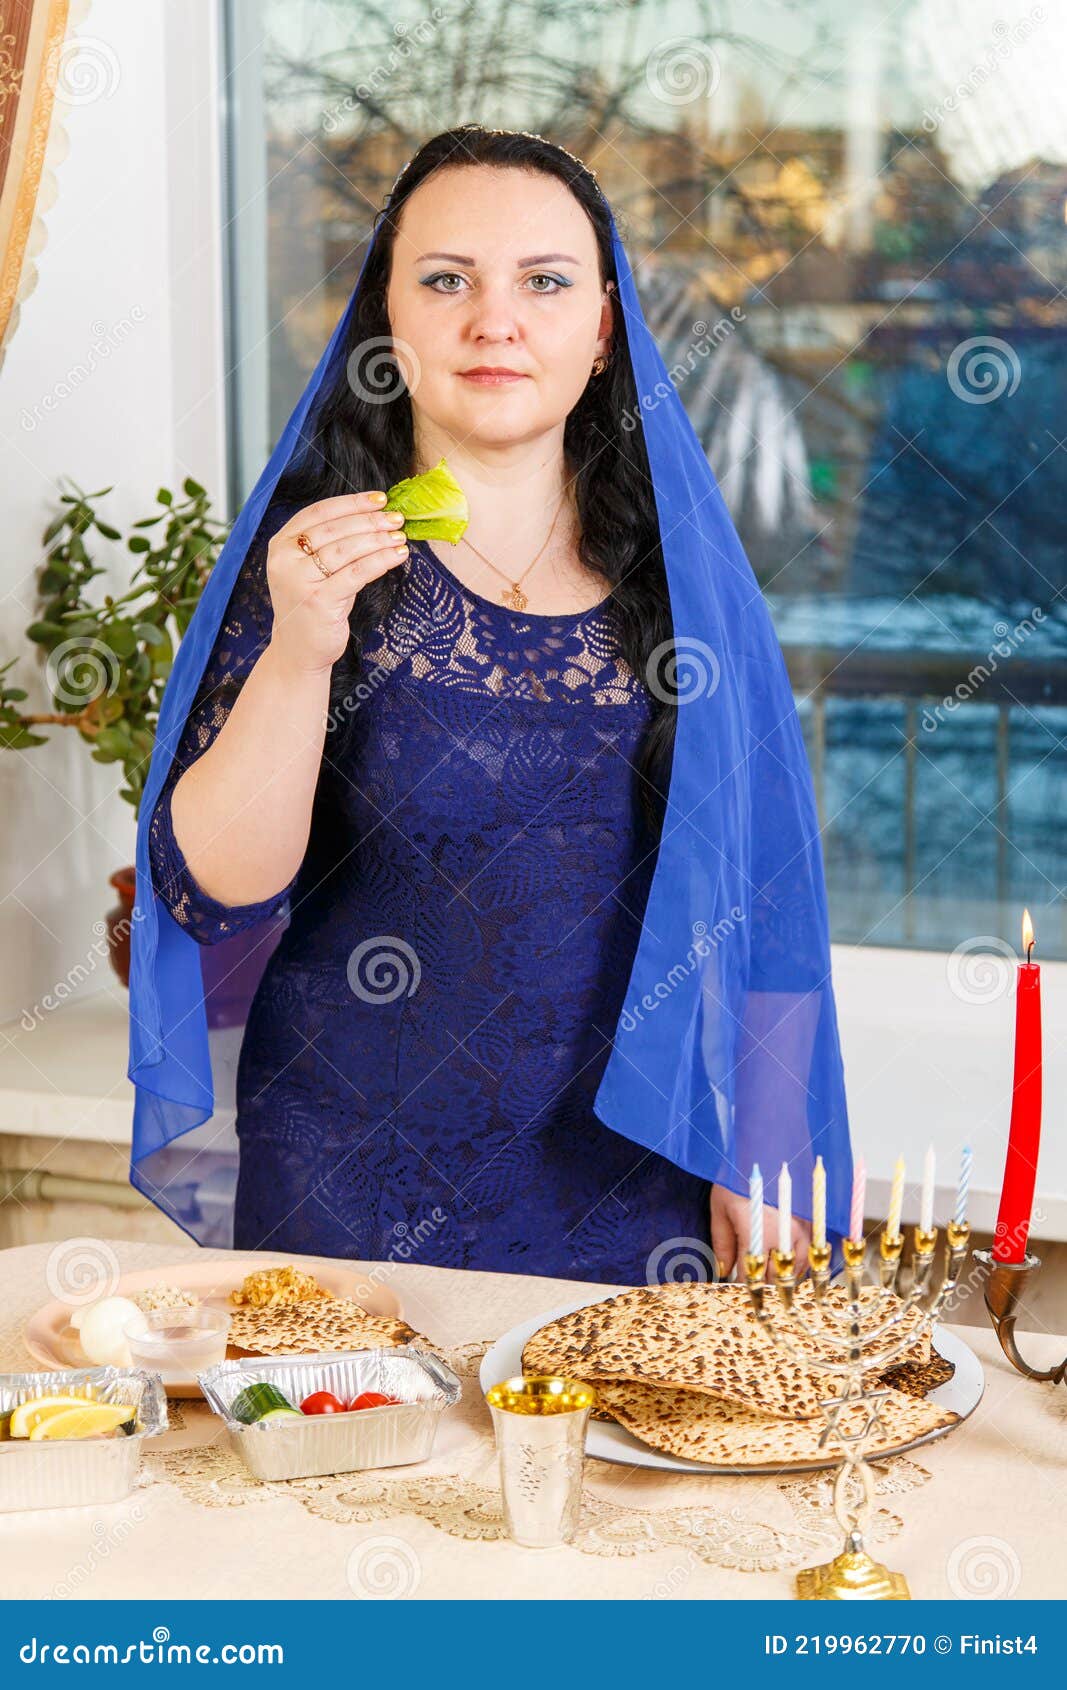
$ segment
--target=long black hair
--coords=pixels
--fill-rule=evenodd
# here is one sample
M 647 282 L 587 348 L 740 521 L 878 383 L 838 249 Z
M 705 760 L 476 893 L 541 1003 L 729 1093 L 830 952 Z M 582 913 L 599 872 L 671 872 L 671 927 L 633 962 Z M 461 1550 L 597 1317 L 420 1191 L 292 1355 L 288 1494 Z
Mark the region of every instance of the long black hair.
M 440 167 L 488 166 L 540 172 L 564 181 L 590 219 L 598 246 L 601 288 L 615 278 L 609 208 L 593 175 L 571 154 L 538 136 L 465 124 L 430 138 L 405 166 L 374 225 L 374 245 L 367 262 L 337 378 L 325 384 L 301 444 L 277 485 L 274 501 L 299 506 L 355 490 L 387 487 L 416 471 L 411 403 L 398 365 L 389 353 L 391 333 L 386 304 L 393 250 L 403 206 L 415 189 Z M 623 426 L 640 415 L 621 313 L 617 310 L 607 369 L 591 379 L 564 423 L 564 452 L 580 526 L 579 559 L 613 584 L 610 600 L 622 655 L 635 675 L 647 678 L 655 671 L 654 712 L 637 759 L 639 809 L 653 838 L 658 838 L 669 779 L 675 727 L 675 707 L 664 656 L 672 636 L 670 605 L 649 465 L 640 426 Z M 331 674 L 329 733 L 341 735 L 352 714 L 341 705 L 359 680 L 364 640 L 386 618 L 402 582 L 402 571 L 391 570 L 359 591 L 350 614 L 350 642 Z M 329 753 L 338 757 L 340 747 L 335 737 Z

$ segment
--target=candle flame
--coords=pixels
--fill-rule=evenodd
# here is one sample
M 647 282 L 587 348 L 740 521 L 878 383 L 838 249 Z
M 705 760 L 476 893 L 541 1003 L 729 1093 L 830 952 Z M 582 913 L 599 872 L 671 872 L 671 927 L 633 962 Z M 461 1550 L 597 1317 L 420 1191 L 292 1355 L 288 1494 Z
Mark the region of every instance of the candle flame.
M 1035 942 L 1033 925 L 1028 908 L 1026 908 L 1023 915 L 1022 928 L 1022 942 L 1023 952 L 1026 957 Z

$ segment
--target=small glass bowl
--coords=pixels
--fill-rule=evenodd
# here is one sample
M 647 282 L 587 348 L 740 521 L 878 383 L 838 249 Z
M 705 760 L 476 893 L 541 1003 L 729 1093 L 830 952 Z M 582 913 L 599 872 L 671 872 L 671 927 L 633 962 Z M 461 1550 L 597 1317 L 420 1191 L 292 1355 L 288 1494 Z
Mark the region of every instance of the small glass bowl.
M 201 1305 L 190 1308 L 161 1309 L 145 1313 L 147 1328 L 143 1331 L 136 1330 L 137 1323 L 133 1321 L 125 1331 L 133 1365 L 160 1373 L 164 1385 L 182 1383 L 196 1378 L 199 1373 L 225 1360 L 231 1314 L 224 1308 Z

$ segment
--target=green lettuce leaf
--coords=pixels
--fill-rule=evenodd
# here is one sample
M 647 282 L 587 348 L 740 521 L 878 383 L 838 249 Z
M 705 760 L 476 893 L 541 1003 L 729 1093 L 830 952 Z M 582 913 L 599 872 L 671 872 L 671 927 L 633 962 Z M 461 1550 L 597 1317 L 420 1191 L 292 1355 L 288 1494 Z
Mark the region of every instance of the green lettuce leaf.
M 418 476 L 403 479 L 387 490 L 387 500 L 384 509 L 399 511 L 405 516 L 404 533 L 408 539 L 443 539 L 454 543 L 461 537 L 469 522 L 469 507 L 466 497 L 447 467 L 443 456 L 433 469 Z

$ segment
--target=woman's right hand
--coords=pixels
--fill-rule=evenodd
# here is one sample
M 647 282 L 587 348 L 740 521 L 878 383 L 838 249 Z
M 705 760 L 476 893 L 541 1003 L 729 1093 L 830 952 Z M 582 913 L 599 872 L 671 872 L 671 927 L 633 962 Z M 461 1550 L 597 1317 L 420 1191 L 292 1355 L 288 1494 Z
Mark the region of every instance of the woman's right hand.
M 349 639 L 349 614 L 359 590 L 407 557 L 401 513 L 382 511 L 386 493 L 373 491 L 325 498 L 298 511 L 268 542 L 266 568 L 274 617 L 270 645 L 292 668 L 309 673 L 328 672 L 343 654 Z M 305 534 L 330 575 L 323 575 L 316 563 L 296 542 L 300 533 Z
M 745 1276 L 745 1258 L 750 1244 L 750 1199 L 721 1185 L 713 1185 L 710 1204 L 711 1240 L 723 1277 L 729 1277 L 736 1269 L 736 1279 L 743 1280 Z M 800 1278 L 807 1270 L 808 1256 L 811 1240 L 811 1225 L 802 1218 L 793 1214 L 791 1228 L 792 1247 L 795 1257 L 795 1273 Z M 764 1204 L 763 1215 L 764 1240 L 778 1243 L 778 1210 Z M 765 1278 L 774 1279 L 769 1248 L 766 1252 Z

